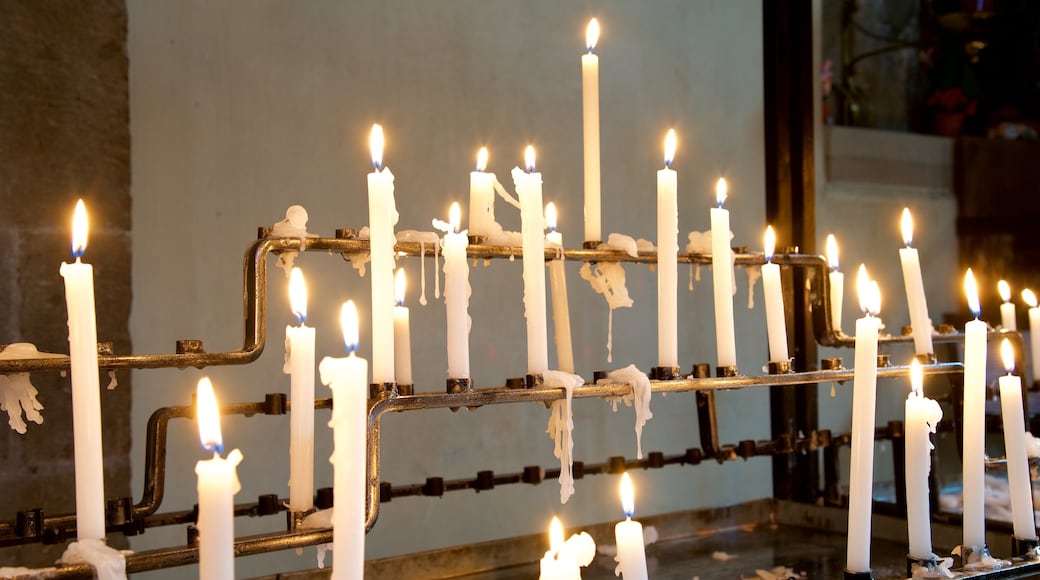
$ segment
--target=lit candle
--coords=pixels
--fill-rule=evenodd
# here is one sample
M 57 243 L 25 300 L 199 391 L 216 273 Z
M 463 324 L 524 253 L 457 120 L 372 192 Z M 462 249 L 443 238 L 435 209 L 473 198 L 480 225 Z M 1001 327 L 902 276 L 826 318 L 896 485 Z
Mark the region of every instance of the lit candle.
M 564 263 L 562 257 L 548 261 L 550 289 L 553 311 L 555 338 L 557 353 L 557 369 L 569 373 L 574 373 L 574 366 L 569 309 L 569 302 Z M 546 222 L 550 231 L 546 236 L 546 241 L 549 246 L 563 249 L 562 234 L 557 231 L 557 213 L 554 203 L 550 202 L 546 205 L 545 214 Z
M 626 471 L 621 477 L 620 492 L 622 505 L 626 520 L 615 525 L 615 536 L 617 547 L 617 554 L 618 568 L 624 580 L 648 579 L 648 575 L 645 555 L 643 529 L 641 523 L 631 520 L 634 515 L 634 489 L 629 475 Z
M 780 270 L 779 265 L 771 263 L 775 245 L 775 234 L 772 226 L 767 226 L 765 237 L 765 255 L 767 262 L 761 269 L 767 324 L 767 330 L 770 358 L 771 362 L 783 362 L 789 360 L 786 326 Z
M 1021 294 L 1023 301 L 1030 307 L 1028 313 L 1030 332 L 1031 357 L 1033 378 L 1034 382 L 1040 378 L 1040 308 L 1035 294 L 1029 289 L 1024 289 Z
M 1000 309 L 1003 330 L 1012 331 L 1017 331 L 1017 317 L 1015 304 L 1011 300 L 1011 290 L 1009 284 L 1004 280 L 999 280 L 998 285 L 998 292 L 1002 300 Z
M 901 221 L 901 227 L 905 247 L 899 250 L 915 347 L 916 355 L 931 355 L 934 351 L 932 344 L 931 329 L 931 321 L 928 313 L 918 251 L 911 246 L 913 238 L 913 221 L 908 208 L 904 208 Z
M 368 175 L 368 184 L 371 274 L 372 294 L 371 302 L 372 316 L 372 333 L 373 383 L 395 383 L 393 308 L 394 249 L 395 244 L 394 227 L 396 211 L 394 197 L 394 176 L 382 161 L 384 141 L 382 127 L 375 123 L 370 136 L 370 146 L 374 171 Z
M 925 397 L 922 390 L 922 369 L 919 361 L 915 358 L 911 364 L 910 376 L 912 388 L 905 404 L 905 455 L 907 514 L 909 545 L 909 556 L 921 560 L 931 560 L 935 557 L 932 550 L 930 522 L 929 495 L 928 479 L 931 468 L 931 451 L 933 447 L 929 435 L 936 432 L 936 427 L 942 416 L 942 409 L 935 400 Z
M 236 468 L 244 457 L 238 449 L 231 451 L 226 459 L 220 455 L 223 449 L 220 424 L 219 410 L 211 382 L 206 376 L 197 383 L 196 403 L 197 407 L 196 415 L 202 448 L 214 452 L 211 460 L 201 460 L 196 463 L 195 471 L 197 475 L 199 548 L 199 580 L 222 580 L 234 577 L 234 508 L 233 497 L 240 489 Z
M 410 328 L 410 315 L 409 308 L 405 306 L 405 297 L 406 283 L 404 269 L 399 267 L 395 275 L 394 335 L 395 341 L 395 375 L 398 382 L 403 385 L 413 385 L 411 359 Z
M 543 558 L 540 562 L 540 573 L 539 580 L 580 580 L 580 569 L 578 564 L 565 549 L 564 534 L 562 525 L 559 519 L 554 516 L 550 525 L 550 549 L 545 553 Z
M 831 270 L 829 274 L 830 290 L 830 312 L 833 329 L 840 332 L 842 326 L 842 316 L 844 285 L 844 274 L 839 271 L 839 257 L 838 246 L 834 235 L 829 234 L 826 239 L 826 255 L 829 266 Z
M 1014 538 L 1021 540 L 1036 540 L 1037 536 L 1034 521 L 1034 511 L 1026 445 L 1021 379 L 1013 373 L 1015 366 L 1014 353 L 1009 340 L 1005 338 L 1001 344 L 1001 355 L 1008 374 L 999 378 L 999 385 L 1004 432 L 1005 446 Z
M 470 292 L 469 277 L 469 265 L 467 259 L 468 235 L 466 230 L 459 232 L 460 210 L 458 203 L 453 203 L 450 208 L 448 229 L 443 240 L 445 287 L 444 291 L 447 326 L 448 378 L 457 379 L 470 379 L 469 342 L 470 318 L 468 312 L 468 305 Z
M 729 211 L 723 207 L 727 196 L 727 185 L 725 179 L 719 178 L 716 187 L 717 207 L 711 208 L 710 216 L 711 226 L 713 284 L 715 307 L 715 318 L 718 367 L 736 367 L 736 354 L 733 311 L 732 261 L 731 257 Z
M 963 545 L 968 548 L 983 548 L 985 544 L 985 428 L 986 374 L 988 324 L 978 319 L 981 313 L 976 281 L 969 267 L 965 275 L 964 288 L 969 307 L 976 319 L 965 324 L 963 418 L 963 451 L 962 455 L 963 483 Z
M 535 152 L 533 147 L 527 146 L 525 153 L 526 172 L 517 168 L 512 171 L 517 194 L 521 204 L 524 298 L 527 333 L 528 361 L 528 374 L 541 374 L 548 370 L 546 305 L 545 294 L 544 219 L 542 201 L 542 181 L 541 174 L 535 171 Z
M 586 32 L 586 43 L 588 52 L 582 56 L 583 124 L 585 207 L 585 241 L 601 241 L 601 201 L 599 91 L 599 58 L 593 51 L 598 40 L 600 30 L 597 19 L 593 18 L 589 22 Z
M 880 320 L 876 316 L 880 310 L 880 295 L 876 283 L 869 279 L 865 266 L 861 265 L 856 279 L 860 305 L 864 315 L 856 324 L 850 471 L 848 538 L 846 569 L 852 572 L 870 572 L 870 534 L 871 526 L 875 412 L 877 377 L 877 355 Z
M 658 343 L 659 351 L 658 366 L 671 368 L 678 367 L 677 322 L 677 270 L 678 240 L 677 175 L 671 167 L 676 148 L 676 135 L 674 129 L 669 129 L 664 144 L 664 168 L 657 172 L 657 225 L 658 245 L 657 249 L 658 261 L 657 265 L 658 283 Z
M 366 360 L 356 356 L 358 341 L 358 315 L 352 300 L 342 305 L 340 316 L 345 345 L 349 355 L 343 358 L 324 357 L 319 366 L 321 381 L 332 389 L 333 409 L 329 426 L 333 428 L 334 448 L 330 461 L 334 469 L 333 552 L 332 579 L 339 580 L 362 578 L 364 570 L 366 472 L 367 398 L 366 388 L 368 367 Z
M 468 231 L 471 236 L 488 236 L 490 232 L 490 226 L 494 219 L 494 188 L 493 183 L 494 175 L 485 171 L 488 163 L 488 151 L 485 146 L 478 151 L 476 169 L 470 175 L 470 201 Z
M 307 326 L 307 290 L 301 270 L 293 267 L 290 277 L 289 289 L 291 309 L 299 324 L 298 328 L 287 324 L 286 331 L 286 363 L 283 371 L 290 375 L 291 424 L 290 439 L 290 491 L 289 506 L 292 511 L 306 511 L 312 509 L 314 492 L 313 477 L 314 418 L 315 329 Z
M 77 539 L 82 540 L 93 539 L 102 540 L 105 536 L 102 435 L 93 270 L 92 265 L 80 262 L 87 244 L 88 221 L 84 203 L 80 199 L 76 205 L 72 227 L 72 253 L 75 263 L 61 263 L 60 274 L 64 279 L 68 316 L 70 356 L 71 360 Z

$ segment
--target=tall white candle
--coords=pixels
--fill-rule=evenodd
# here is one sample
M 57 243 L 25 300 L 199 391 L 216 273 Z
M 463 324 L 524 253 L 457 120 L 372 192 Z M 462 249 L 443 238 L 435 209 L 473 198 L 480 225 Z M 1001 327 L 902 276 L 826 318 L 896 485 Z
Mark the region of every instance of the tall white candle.
M 676 147 L 676 135 L 674 129 L 669 129 L 664 144 L 664 161 L 665 167 L 657 172 L 657 228 L 658 244 L 657 249 L 658 261 L 657 265 L 658 283 L 658 365 L 662 367 L 678 367 L 677 322 L 677 291 L 678 219 L 677 196 L 677 174 L 671 167 Z
M 826 239 L 826 254 L 829 266 L 831 270 L 829 274 L 830 290 L 830 314 L 833 328 L 837 331 L 842 330 L 842 315 L 844 288 L 844 274 L 839 271 L 839 256 L 837 243 L 835 237 L 830 233 Z
M 1015 304 L 1011 300 L 1011 290 L 1009 284 L 1004 280 L 998 281 L 998 292 L 1002 300 L 1000 308 L 1002 329 L 1010 331 L 1017 331 L 1017 316 Z
M 902 233 L 905 247 L 899 250 L 905 286 L 916 354 L 921 355 L 933 354 L 934 350 L 932 345 L 931 322 L 928 312 L 918 251 L 911 246 L 913 238 L 913 221 L 908 208 L 904 208 L 901 221 Z
M 330 461 L 334 468 L 333 555 L 332 579 L 337 580 L 364 578 L 366 477 L 367 385 L 368 362 L 356 355 L 358 340 L 358 316 L 353 301 L 349 301 L 341 307 L 341 324 L 348 357 L 342 358 L 324 357 L 319 366 L 322 383 L 331 387 L 333 399 L 333 410 L 329 426 L 333 428 L 334 448 Z
M 1040 379 L 1040 309 L 1035 295 L 1031 289 L 1024 289 L 1021 294 L 1023 301 L 1030 307 L 1028 311 L 1030 334 L 1031 360 L 1032 375 L 1034 382 Z
M 283 371 L 290 375 L 291 422 L 290 427 L 290 489 L 289 506 L 291 511 L 307 511 L 313 507 L 314 486 L 313 482 L 315 371 L 315 329 L 306 325 L 307 313 L 307 290 L 301 270 L 293 267 L 290 277 L 289 289 L 291 309 L 300 326 L 287 325 L 286 330 L 286 363 Z
M 620 492 L 623 510 L 627 519 L 615 525 L 615 536 L 618 553 L 617 555 L 618 567 L 624 580 L 646 580 L 648 576 L 645 553 L 643 529 L 640 522 L 632 520 L 634 513 L 634 489 L 629 475 L 626 471 L 621 477 Z
M 92 265 L 80 262 L 87 244 L 88 221 L 84 203 L 80 199 L 76 205 L 72 227 L 72 253 L 75 263 L 61 263 L 60 274 L 64 279 L 68 317 L 70 356 L 71 360 L 77 538 L 81 540 L 94 539 L 101 540 L 105 536 L 102 435 L 93 270 Z
M 535 152 L 533 147 L 527 146 L 525 153 L 526 172 L 514 167 L 513 174 L 517 194 L 521 204 L 524 298 L 527 333 L 528 374 L 541 374 L 548 370 L 546 305 L 545 292 L 544 219 L 542 201 L 542 181 L 541 174 L 535 171 Z
M 1034 509 L 1026 446 L 1021 378 L 1012 374 L 1015 368 L 1014 353 L 1009 340 L 1005 338 L 1001 344 L 1001 353 L 1003 362 L 1008 374 L 999 378 L 999 384 L 1003 422 L 1006 455 L 1014 537 L 1021 540 L 1037 540 L 1037 535 L 1034 520 Z
M 196 400 L 198 425 L 202 446 L 205 450 L 213 452 L 213 459 L 197 461 L 195 469 L 197 476 L 199 548 L 199 580 L 222 580 L 234 577 L 234 508 L 233 497 L 240 489 L 236 468 L 244 456 L 238 449 L 231 451 L 226 459 L 220 455 L 223 449 L 218 406 L 211 382 L 206 376 L 198 382 Z
M 736 367 L 736 354 L 733 311 L 732 259 L 731 255 L 729 211 L 723 207 L 727 196 L 727 183 L 721 177 L 716 184 L 716 199 L 717 207 L 711 208 L 711 220 L 712 262 L 717 352 L 718 367 Z
M 410 313 L 409 308 L 405 306 L 405 297 L 406 283 L 404 269 L 399 267 L 395 275 L 394 339 L 395 345 L 395 373 L 397 381 L 403 385 L 413 385 L 411 358 L 410 327 Z
M 964 365 L 962 481 L 963 479 L 963 545 L 970 548 L 985 546 L 985 423 L 987 340 L 988 325 L 979 319 L 981 312 L 976 281 L 969 267 L 965 275 L 964 288 L 969 307 L 976 318 L 965 324 Z
M 569 311 L 569 301 L 564 264 L 564 258 L 562 257 L 548 261 L 550 291 L 552 302 L 555 340 L 557 352 L 557 369 L 569 373 L 574 373 L 574 364 Z M 545 216 L 549 231 L 546 237 L 547 246 L 563 249 L 563 243 L 562 234 L 557 231 L 557 215 L 554 203 L 550 202 L 546 205 Z
M 865 266 L 861 265 L 856 279 L 861 309 L 865 314 L 856 324 L 850 471 L 848 538 L 846 569 L 853 572 L 870 572 L 870 545 L 872 502 L 873 465 L 878 337 L 880 321 L 876 316 L 880 310 L 880 294 L 875 283 L 868 278 Z
M 448 229 L 443 240 L 445 287 L 444 293 L 446 310 L 448 363 L 448 377 L 455 379 L 470 379 L 469 344 L 470 318 L 468 312 L 470 290 L 469 279 L 469 266 L 467 258 L 468 234 L 466 230 L 459 232 L 460 210 L 458 203 L 453 203 L 450 208 Z
M 489 236 L 491 224 L 494 220 L 494 199 L 493 174 L 485 172 L 488 161 L 488 151 L 486 147 L 482 147 L 478 152 L 476 170 L 470 173 L 470 203 L 468 229 L 469 235 L 478 236 Z
M 789 361 L 787 334 L 780 269 L 778 265 L 771 262 L 775 246 L 775 234 L 772 226 L 767 226 L 765 237 L 765 254 L 767 263 L 761 267 L 767 326 L 770 359 L 773 362 Z
M 383 166 L 383 152 L 384 140 L 382 126 L 375 124 L 369 138 L 374 171 L 368 175 L 368 187 L 372 297 L 371 301 L 372 317 L 372 383 L 395 383 L 393 307 L 394 248 L 395 244 L 394 225 L 396 218 L 396 210 L 394 198 L 394 177 L 388 168 Z
M 599 94 L 599 58 L 593 51 L 597 42 L 600 31 L 598 21 L 594 18 L 589 21 L 586 32 L 586 43 L 588 52 L 582 56 L 581 62 L 582 70 L 584 169 L 585 203 L 585 241 L 601 241 L 601 196 Z
M 936 432 L 936 427 L 942 416 L 942 409 L 935 400 L 925 397 L 922 390 L 922 369 L 918 359 L 913 359 L 910 373 L 912 388 L 905 404 L 905 455 L 907 514 L 909 545 L 909 556 L 922 560 L 930 560 L 934 558 L 931 540 L 929 489 L 928 483 L 931 466 L 931 451 L 933 447 L 929 435 Z
M 578 563 L 565 549 L 564 534 L 562 525 L 558 518 L 554 516 L 550 525 L 550 549 L 545 553 L 543 558 L 540 562 L 540 573 L 539 580 L 580 580 L 580 568 Z

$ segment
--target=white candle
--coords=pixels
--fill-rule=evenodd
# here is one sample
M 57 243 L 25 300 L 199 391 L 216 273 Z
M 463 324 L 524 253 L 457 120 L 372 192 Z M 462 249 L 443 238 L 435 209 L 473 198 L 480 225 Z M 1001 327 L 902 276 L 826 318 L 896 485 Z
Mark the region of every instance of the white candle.
M 555 339 L 557 354 L 557 369 L 569 373 L 574 373 L 574 364 L 569 311 L 569 301 L 563 257 L 548 261 L 550 292 L 552 301 Z M 563 241 L 561 233 L 557 231 L 557 215 L 554 203 L 550 202 L 546 206 L 545 214 L 546 222 L 550 231 L 546 236 L 546 241 L 549 246 L 563 249 Z
M 81 540 L 94 539 L 100 540 L 105 537 L 102 436 L 93 267 L 80 261 L 87 244 L 88 222 L 83 200 L 78 200 L 73 219 L 72 252 L 75 263 L 61 263 L 60 274 L 64 279 L 68 317 L 70 356 L 71 360 L 77 538 Z
M 550 525 L 550 549 L 545 553 L 543 558 L 540 562 L 540 573 L 539 580 L 580 580 L 580 569 L 578 564 L 564 548 L 564 534 L 561 522 L 554 516 Z
M 787 334 L 780 269 L 778 265 L 771 262 L 775 245 L 775 234 L 772 226 L 767 226 L 765 237 L 765 254 L 767 262 L 761 269 L 766 314 L 770 361 L 775 362 L 789 361 Z
M 394 341 L 395 345 L 395 375 L 398 382 L 403 385 L 413 385 L 411 359 L 410 326 L 410 309 L 404 305 L 406 284 L 404 269 L 399 267 L 395 275 Z
M 513 174 L 517 194 L 521 204 L 524 298 L 527 333 L 528 374 L 541 374 L 548 370 L 546 305 L 545 292 L 544 219 L 542 201 L 542 181 L 541 174 L 535 171 L 535 153 L 533 147 L 527 146 L 525 153 L 526 172 L 514 167 Z
M 1009 284 L 1004 280 L 998 281 L 998 292 L 1002 300 L 1000 309 L 1003 330 L 1012 331 L 1017 331 L 1017 317 L 1015 304 L 1011 300 L 1011 290 Z
M 987 324 L 979 319 L 981 312 L 976 282 L 970 267 L 965 274 L 964 288 L 969 307 L 976 318 L 965 325 L 964 366 L 962 479 L 963 483 L 963 545 L 969 548 L 985 546 L 985 416 L 987 343 Z
M 1040 310 L 1035 294 L 1029 289 L 1024 289 L 1021 294 L 1023 301 L 1029 306 L 1028 315 L 1029 320 L 1032 372 L 1034 382 L 1040 379 Z
M 921 560 L 930 560 L 934 558 L 932 547 L 931 538 L 928 479 L 931 467 L 931 451 L 933 447 L 929 435 L 936 432 L 936 427 L 942 416 L 942 409 L 936 401 L 923 396 L 922 385 L 922 370 L 919 360 L 913 359 L 910 373 L 912 388 L 905 404 L 905 455 L 907 514 L 909 545 L 909 556 Z
M 198 425 L 202 446 L 205 450 L 214 452 L 211 460 L 201 460 L 196 463 L 198 501 L 199 559 L 199 580 L 222 580 L 234 577 L 234 507 L 233 498 L 240 488 L 236 468 L 244 456 L 237 448 L 229 453 L 226 459 L 219 456 L 223 450 L 218 407 L 211 382 L 206 376 L 198 381 L 196 398 Z
M 671 167 L 676 147 L 676 135 L 673 128 L 667 132 L 664 148 L 664 161 L 665 167 L 657 172 L 657 228 L 658 244 L 657 249 L 658 261 L 657 265 L 658 283 L 658 367 L 678 367 L 677 322 L 677 275 L 678 235 L 677 174 Z
M 494 199 L 493 174 L 485 172 L 488 161 L 488 151 L 486 147 L 482 147 L 478 152 L 476 170 L 470 173 L 470 201 L 468 231 L 471 236 L 489 236 L 491 223 L 494 222 Z
M 315 329 L 307 326 L 307 291 L 303 275 L 299 268 L 293 268 L 290 276 L 289 291 L 291 308 L 299 324 L 298 328 L 291 325 L 286 326 L 286 363 L 283 371 L 290 375 L 291 424 L 290 429 L 290 489 L 289 506 L 292 511 L 306 511 L 312 509 L 314 492 L 313 477 L 314 420 Z
M 618 554 L 617 559 L 623 580 L 646 580 L 648 576 L 645 553 L 643 529 L 641 523 L 631 519 L 634 515 L 634 489 L 629 475 L 626 471 L 622 476 L 620 486 L 620 492 L 623 509 L 626 519 L 615 526 L 615 536 Z
M 348 356 L 343 358 L 324 357 L 319 366 L 322 383 L 331 387 L 333 399 L 333 410 L 329 426 L 333 428 L 334 448 L 330 461 L 334 469 L 333 552 L 332 579 L 339 580 L 363 578 L 364 572 L 366 473 L 367 397 L 366 391 L 368 364 L 366 360 L 356 356 L 358 341 L 358 316 L 353 301 L 347 301 L 341 308 L 341 324 Z
M 914 341 L 916 355 L 928 355 L 933 354 L 931 331 L 931 322 L 928 312 L 921 270 L 920 261 L 917 249 L 911 247 L 913 236 L 913 222 L 908 208 L 904 208 L 901 222 L 903 238 L 906 247 L 899 250 Z
M 1009 340 L 1005 338 L 1001 344 L 1001 355 L 1008 374 L 999 378 L 999 384 L 1003 422 L 1005 445 L 1014 537 L 1020 540 L 1037 540 L 1037 535 L 1034 520 L 1034 508 L 1026 447 L 1024 415 L 1022 397 L 1022 389 L 1020 377 L 1012 374 L 1015 368 L 1014 353 Z
M 393 307 L 394 248 L 395 244 L 394 228 L 396 210 L 394 199 L 394 177 L 388 168 L 383 167 L 382 159 L 384 142 L 382 126 L 375 124 L 372 129 L 370 143 L 374 171 L 368 175 L 368 186 L 372 299 L 372 383 L 395 383 Z
M 470 290 L 469 279 L 469 266 L 467 258 L 468 234 L 466 230 L 459 232 L 460 210 L 458 203 L 453 203 L 450 208 L 448 229 L 443 240 L 445 287 L 444 291 L 447 326 L 448 378 L 457 379 L 470 379 L 469 342 L 470 318 L 468 312 Z
M 588 51 L 581 59 L 582 71 L 584 168 L 585 204 L 584 208 L 585 218 L 585 241 L 601 241 L 601 201 L 599 91 L 599 60 L 597 55 L 593 53 L 599 34 L 598 21 L 594 18 L 589 21 L 586 32 L 586 43 Z
M 857 279 L 857 285 L 860 303 L 865 316 L 857 320 L 856 326 L 850 473 L 848 537 L 846 569 L 853 572 L 870 572 L 870 533 L 871 527 L 875 407 L 876 397 L 878 336 L 880 321 L 876 316 L 880 309 L 880 296 L 876 284 L 868 278 L 865 266 L 861 265 Z
M 844 274 L 839 271 L 839 256 L 837 243 L 835 237 L 830 233 L 826 239 L 826 254 L 829 266 L 831 270 L 829 274 L 830 290 L 830 313 L 833 329 L 840 332 L 842 326 L 842 316 L 844 285 Z
M 718 367 L 736 367 L 736 354 L 733 311 L 732 261 L 731 257 L 729 211 L 723 208 L 727 194 L 727 185 L 725 179 L 719 178 L 716 187 L 717 207 L 711 208 L 711 231 L 713 284 L 715 307 L 715 318 Z

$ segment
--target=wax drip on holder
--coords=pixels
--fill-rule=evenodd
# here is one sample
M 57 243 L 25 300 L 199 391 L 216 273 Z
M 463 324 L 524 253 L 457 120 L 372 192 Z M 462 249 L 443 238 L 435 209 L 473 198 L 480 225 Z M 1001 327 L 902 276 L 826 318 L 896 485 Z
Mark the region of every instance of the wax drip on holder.
M 1015 537 L 1011 537 L 1011 551 L 1014 557 L 1030 560 L 1036 560 L 1040 559 L 1040 540 L 1034 539 L 1022 539 Z

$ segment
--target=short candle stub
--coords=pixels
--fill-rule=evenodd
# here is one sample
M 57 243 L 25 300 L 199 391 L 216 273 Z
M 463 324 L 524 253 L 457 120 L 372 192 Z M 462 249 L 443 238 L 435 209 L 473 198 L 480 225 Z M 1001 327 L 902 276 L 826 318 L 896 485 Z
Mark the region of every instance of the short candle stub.
M 786 361 L 769 361 L 767 365 L 767 371 L 769 375 L 773 375 L 788 374 L 792 372 L 790 361 L 784 360 Z
M 681 378 L 681 370 L 679 367 L 663 366 L 656 366 L 651 368 L 650 378 L 661 381 L 674 380 Z
M 414 384 L 397 384 L 397 396 L 410 396 L 414 395 Z
M 711 365 L 708 363 L 697 363 L 693 365 L 691 374 L 692 378 L 698 379 L 709 378 L 711 377 Z
M 877 354 L 877 368 L 890 367 L 891 365 L 891 360 L 890 355 L 886 354 Z
M 860 572 L 845 570 L 843 576 L 844 580 L 874 580 L 874 576 L 872 571 Z
M 934 353 L 930 353 L 926 354 L 918 354 L 913 357 L 922 365 L 935 364 L 937 363 L 937 358 Z
M 457 394 L 472 391 L 471 379 L 467 378 L 448 378 L 446 381 L 446 392 L 450 394 Z
M 359 231 L 354 228 L 337 228 L 334 235 L 336 239 L 357 239 Z
M 589 249 L 587 250 L 597 249 L 602 242 L 603 241 L 597 240 L 592 240 L 588 241 L 583 241 L 583 249 Z
M 907 555 L 906 562 L 906 574 L 908 578 L 923 577 L 920 573 L 916 576 L 914 575 L 915 569 L 921 570 L 922 569 L 929 572 L 934 573 L 937 569 L 940 562 L 938 558 L 934 557 L 929 559 L 922 559 L 916 558 L 910 555 Z M 924 576 L 928 578 L 932 576 Z
M 379 400 L 387 398 L 387 397 L 396 396 L 397 392 L 397 387 L 396 383 L 390 382 L 383 382 L 379 383 L 371 383 L 369 394 L 370 398 Z
M 843 369 L 843 361 L 841 357 L 830 357 L 821 359 L 821 370 L 839 370 Z
M 1013 556 L 1033 560 L 1040 559 L 1040 540 L 1034 539 L 1022 539 L 1015 537 L 1011 537 L 1011 549 Z
M 542 386 L 544 383 L 544 379 L 543 375 L 539 373 L 529 374 L 525 375 L 525 381 L 526 387 L 530 389 Z
M 720 366 L 716 367 L 716 377 L 723 378 L 731 378 L 739 376 L 739 371 L 736 365 L 730 366 Z
M 511 389 L 522 389 L 526 388 L 525 379 L 521 377 L 514 377 L 512 378 L 507 378 L 505 382 L 506 388 Z
M 468 237 L 468 243 L 472 245 L 478 245 L 485 244 L 488 240 L 488 236 L 482 235 L 477 235 L 469 234 Z

